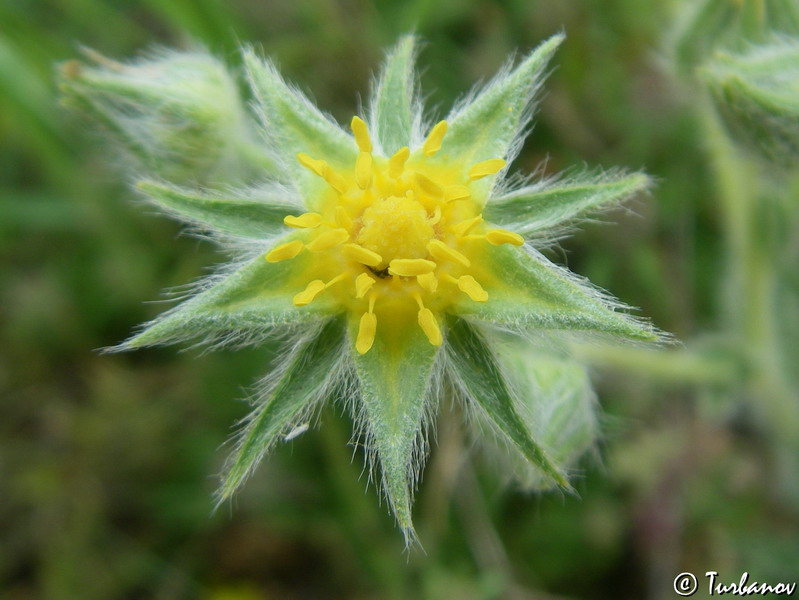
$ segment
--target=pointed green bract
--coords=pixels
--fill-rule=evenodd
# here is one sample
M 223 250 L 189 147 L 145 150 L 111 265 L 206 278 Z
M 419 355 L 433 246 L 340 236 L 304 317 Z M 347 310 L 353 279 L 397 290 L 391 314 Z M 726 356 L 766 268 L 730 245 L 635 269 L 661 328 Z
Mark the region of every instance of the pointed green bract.
M 305 153 L 316 159 L 324 159 L 335 167 L 348 167 L 353 164 L 357 155 L 357 146 L 352 138 L 297 90 L 287 85 L 273 65 L 261 59 L 251 49 L 244 52 L 244 61 L 250 85 L 256 100 L 265 134 L 272 145 L 275 155 L 281 158 L 291 179 L 301 182 L 300 188 L 306 192 L 316 190 L 323 184 L 319 178 L 300 165 L 296 159 L 297 153 Z
M 273 197 L 279 193 L 281 189 L 248 192 L 237 196 L 216 191 L 206 193 L 152 181 L 141 181 L 135 186 L 154 202 L 168 211 L 195 223 L 203 225 L 218 231 L 239 236 L 260 239 L 271 237 L 286 230 L 282 219 L 287 215 L 296 215 L 301 213 L 302 209 L 288 204 L 275 202 Z
M 411 35 L 403 36 L 387 57 L 381 74 L 371 98 L 370 107 L 370 129 L 385 156 L 390 156 L 404 146 L 410 146 L 414 127 L 414 106 L 416 99 L 414 72 L 415 46 L 415 37 Z
M 490 323 L 523 329 L 536 328 L 611 335 L 632 340 L 655 341 L 658 337 L 651 327 L 626 315 L 612 310 L 607 299 L 597 291 L 578 282 L 576 278 L 547 260 L 540 254 L 513 247 L 499 246 L 488 249 L 489 259 L 479 279 L 490 296 L 488 302 L 474 302 L 468 299 L 461 299 L 452 311 L 457 314 Z
M 593 180 L 556 182 L 552 184 L 536 185 L 520 189 L 490 200 L 483 212 L 484 218 L 488 221 L 508 228 L 522 235 L 528 235 L 565 224 L 584 213 L 617 204 L 649 188 L 651 184 L 650 178 L 640 172 L 633 174 L 611 174 L 597 177 Z
M 248 419 L 246 425 L 240 435 L 236 449 L 228 464 L 218 495 L 220 501 L 228 499 L 253 471 L 264 456 L 282 435 L 290 433 L 289 429 L 309 413 L 329 389 L 335 374 L 336 363 L 340 360 L 345 331 L 344 317 L 334 317 L 302 339 L 296 346 L 277 375 L 277 379 L 268 389 L 260 404 Z
M 555 35 L 540 45 L 507 75 L 501 75 L 476 96 L 474 100 L 448 117 L 449 128 L 437 156 L 442 160 L 453 161 L 463 161 L 470 164 L 493 158 L 506 158 L 515 143 L 524 131 L 532 111 L 531 102 L 544 77 L 546 66 L 563 39 L 564 35 Z
M 336 308 L 328 297 L 322 297 L 309 306 L 297 307 L 292 302 L 292 295 L 303 288 L 306 282 L 298 273 L 307 259 L 305 252 L 291 261 L 269 263 L 260 255 L 196 296 L 184 302 L 147 325 L 144 330 L 119 346 L 116 350 L 125 350 L 201 337 L 224 341 L 229 337 L 236 340 L 250 341 L 269 332 L 274 327 L 312 323 L 331 314 Z
M 569 484 L 564 474 L 552 460 L 542 446 L 532 437 L 530 429 L 526 425 L 515 407 L 515 401 L 495 356 L 475 328 L 465 320 L 451 316 L 448 320 L 448 357 L 455 370 L 454 377 L 455 381 L 475 404 L 481 408 L 500 433 L 523 454 L 528 461 L 559 486 L 568 488 Z
M 352 350 L 361 394 L 360 404 L 355 409 L 356 417 L 360 418 L 369 446 L 380 466 L 383 488 L 394 514 L 408 541 L 415 539 L 411 515 L 412 491 L 421 461 L 423 427 L 433 399 L 430 393 L 430 380 L 438 349 L 431 345 L 419 327 L 401 328 L 402 320 L 380 319 L 373 347 L 363 356 Z M 357 336 L 359 319 L 352 315 L 349 327 L 351 346 Z

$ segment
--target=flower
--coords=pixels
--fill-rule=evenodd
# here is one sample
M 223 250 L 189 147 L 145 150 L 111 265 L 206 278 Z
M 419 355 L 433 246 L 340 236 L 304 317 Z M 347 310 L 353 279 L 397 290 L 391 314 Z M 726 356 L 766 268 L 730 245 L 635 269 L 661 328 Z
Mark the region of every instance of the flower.
M 514 189 L 504 175 L 525 134 L 547 63 L 563 38 L 556 35 L 458 105 L 446 119 L 425 127 L 414 73 L 415 39 L 407 35 L 388 55 L 364 115 L 353 117 L 347 132 L 318 110 L 252 50 L 244 50 L 244 64 L 263 136 L 270 181 L 254 188 L 210 190 L 145 178 L 137 187 L 161 208 L 215 233 L 242 257 L 202 284 L 195 295 L 147 325 L 117 349 L 131 349 L 200 337 L 206 343 L 255 343 L 279 334 L 287 343 L 280 363 L 260 385 L 256 409 L 243 428 L 220 489 L 221 500 L 230 497 L 274 443 L 292 433 L 329 396 L 346 399 L 363 433 L 389 504 L 408 539 L 414 539 L 411 517 L 412 492 L 425 451 L 425 430 L 443 390 L 451 390 L 510 450 L 531 465 L 538 480 L 568 488 L 566 470 L 575 452 L 552 447 L 570 436 L 541 434 L 524 410 L 526 394 L 537 388 L 556 391 L 557 385 L 532 384 L 528 359 L 513 360 L 543 334 L 609 336 L 636 341 L 657 339 L 654 328 L 619 311 L 620 305 L 534 250 L 530 242 L 541 241 L 582 213 L 618 202 L 649 187 L 646 175 L 616 172 L 549 179 Z M 581 370 L 558 365 L 556 375 L 575 379 L 568 406 L 592 408 Z M 591 418 L 580 419 L 580 453 L 593 431 Z

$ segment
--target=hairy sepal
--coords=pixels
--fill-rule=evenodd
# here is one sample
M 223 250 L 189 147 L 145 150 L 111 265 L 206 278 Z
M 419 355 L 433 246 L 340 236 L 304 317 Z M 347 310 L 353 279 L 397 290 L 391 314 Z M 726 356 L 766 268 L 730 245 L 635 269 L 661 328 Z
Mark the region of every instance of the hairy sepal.
M 254 411 L 246 420 L 237 440 L 235 451 L 229 460 L 217 494 L 219 502 L 227 500 L 239 488 L 255 469 L 267 452 L 299 423 L 309 417 L 314 407 L 324 400 L 337 378 L 345 337 L 345 320 L 343 316 L 336 316 L 312 329 L 287 349 L 288 356 L 280 366 L 261 383 L 259 403 Z
M 561 227 L 571 222 L 582 215 L 618 204 L 633 196 L 650 188 L 652 183 L 650 178 L 642 173 L 627 174 L 613 172 L 591 177 L 580 177 L 551 182 L 547 181 L 519 189 L 490 200 L 482 213 L 486 220 L 526 236 L 533 236 L 544 233 L 549 229 Z
M 408 325 L 406 319 L 379 320 L 373 347 L 364 355 L 358 354 L 354 348 L 359 319 L 351 315 L 349 326 L 351 347 L 361 397 L 353 408 L 355 418 L 363 435 L 373 468 L 379 468 L 383 491 L 408 543 L 413 542 L 416 538 L 412 522 L 412 504 L 414 488 L 426 454 L 425 426 L 434 408 L 433 377 L 438 349 L 431 345 L 419 327 Z
M 485 420 L 491 423 L 500 437 L 516 448 L 547 480 L 565 489 L 570 487 L 566 476 L 541 444 L 534 438 L 533 433 L 517 409 L 517 401 L 496 355 L 476 327 L 465 320 L 451 315 L 448 319 L 448 339 L 447 354 L 448 364 L 453 372 L 451 377 L 458 390 L 471 401 L 472 408 L 481 412 Z

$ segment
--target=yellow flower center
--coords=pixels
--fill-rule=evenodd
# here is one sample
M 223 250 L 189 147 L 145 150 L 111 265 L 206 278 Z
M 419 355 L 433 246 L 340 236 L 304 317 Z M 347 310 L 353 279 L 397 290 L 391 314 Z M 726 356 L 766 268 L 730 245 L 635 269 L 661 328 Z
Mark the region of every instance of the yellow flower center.
M 309 231 L 306 239 L 294 239 L 273 249 L 264 257 L 270 262 L 290 260 L 306 249 L 318 256 L 311 269 L 317 277 L 294 296 L 294 305 L 305 306 L 330 287 L 343 306 L 361 316 L 355 347 L 362 355 L 372 347 L 378 326 L 378 318 L 396 320 L 416 312 L 416 322 L 432 345 L 440 345 L 443 340 L 436 312 L 442 311 L 462 293 L 477 302 L 487 302 L 488 294 L 470 272 L 475 253 L 474 242 L 521 245 L 524 239 L 514 233 L 499 229 L 486 229 L 480 213 L 481 204 L 472 197 L 471 182 L 496 173 L 506 165 L 503 159 L 492 159 L 472 165 L 469 169 L 427 160 L 439 151 L 448 125 L 444 120 L 433 127 L 421 149 L 413 154 L 406 146 L 390 157 L 375 156 L 366 123 L 354 116 L 351 127 L 360 152 L 351 169 L 336 171 L 325 162 L 302 153 L 297 156 L 299 162 L 329 184 L 319 203 L 319 212 L 286 217 L 283 222 L 291 227 Z

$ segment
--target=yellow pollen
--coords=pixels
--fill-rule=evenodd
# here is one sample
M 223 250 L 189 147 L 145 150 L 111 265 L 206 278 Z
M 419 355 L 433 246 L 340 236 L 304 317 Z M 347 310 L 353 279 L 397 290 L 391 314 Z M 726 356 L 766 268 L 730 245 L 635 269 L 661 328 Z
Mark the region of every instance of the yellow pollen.
M 305 213 L 298 216 L 293 216 L 289 215 L 284 218 L 284 224 L 294 228 L 308 228 L 312 229 L 318 227 L 322 221 L 322 216 L 317 213 Z
M 500 158 L 496 158 L 480 162 L 475 164 L 469 169 L 468 173 L 470 180 L 476 180 L 496 173 L 506 165 L 506 161 Z
M 372 155 L 367 152 L 361 152 L 358 156 L 356 161 L 355 172 L 356 183 L 360 189 L 366 189 L 370 186 L 372 177 Z
M 432 346 L 440 346 L 443 341 L 442 335 L 437 321 L 431 310 L 427 308 L 422 308 L 418 313 L 418 323 Z
M 271 250 L 265 257 L 266 260 L 271 263 L 275 263 L 294 258 L 301 252 L 304 247 L 303 241 L 295 240 L 290 242 L 280 245 Z
M 424 259 L 393 259 L 389 265 L 389 274 L 397 276 L 413 277 L 434 271 L 437 266 L 435 262 Z
M 377 324 L 377 319 L 375 314 L 371 312 L 366 312 L 361 317 L 355 346 L 358 353 L 362 355 L 370 350 L 374 342 Z
M 456 235 L 461 236 L 465 235 L 478 224 L 483 220 L 482 215 L 478 215 L 474 217 L 461 222 L 454 226 L 451 229 Z
M 413 198 L 392 196 L 375 202 L 364 211 L 361 218 L 362 227 L 359 232 L 356 240 L 358 244 L 382 257 L 382 266 L 397 258 L 409 259 L 426 257 L 428 253 L 426 246 L 428 241 L 434 236 L 434 229 L 428 221 L 428 216 L 423 206 Z
M 372 144 L 366 123 L 361 118 L 354 116 L 351 121 L 351 128 L 357 144 L 361 152 L 372 152 Z
M 325 283 L 321 280 L 315 280 L 310 282 L 304 290 L 294 296 L 293 301 L 294 305 L 299 306 L 305 306 L 311 303 L 319 293 L 320 293 L 326 288 Z
M 471 195 L 469 188 L 465 186 L 461 185 L 453 185 L 447 186 L 444 190 L 444 195 L 445 201 L 450 202 L 469 198 Z
M 522 246 L 524 243 L 524 238 L 519 234 L 509 231 L 501 229 L 492 229 L 485 233 L 485 238 L 489 243 L 493 245 L 510 244 L 516 246 Z
M 375 252 L 356 244 L 349 243 L 342 247 L 342 253 L 348 258 L 367 266 L 374 267 L 378 266 L 384 260 L 381 256 Z
M 420 173 L 416 173 L 415 178 L 417 184 L 422 191 L 436 198 L 443 197 L 443 190 L 439 185 L 426 176 Z
M 376 280 L 366 273 L 362 273 L 355 279 L 356 298 L 360 299 L 364 297 L 369 290 L 376 282 Z
M 400 149 L 389 158 L 388 165 L 388 171 L 390 176 L 395 179 L 400 177 L 403 172 L 404 166 L 410 154 L 410 149 L 406 146 Z
M 461 253 L 439 240 L 431 240 L 428 244 L 428 249 L 430 253 L 437 261 L 442 262 L 452 261 L 460 264 L 465 267 L 470 267 L 471 264 L 468 258 Z
M 427 156 L 432 156 L 440 149 L 444 137 L 447 131 L 448 125 L 446 121 L 441 121 L 432 128 L 423 145 L 423 153 Z
M 488 294 L 476 280 L 470 275 L 462 275 L 457 281 L 459 289 L 474 301 L 481 302 L 486 302 L 488 299 Z
M 349 239 L 349 233 L 343 229 L 332 229 L 332 230 L 322 233 L 307 245 L 308 250 L 315 252 L 320 252 L 329 249 L 342 243 Z
M 320 177 L 324 177 L 328 167 L 327 163 L 323 160 L 317 160 L 304 153 L 298 153 L 296 156 L 297 160 L 304 166 Z
M 435 293 L 437 289 L 438 285 L 438 280 L 434 273 L 430 272 L 417 276 L 417 281 L 420 286 L 426 291 L 430 293 Z

